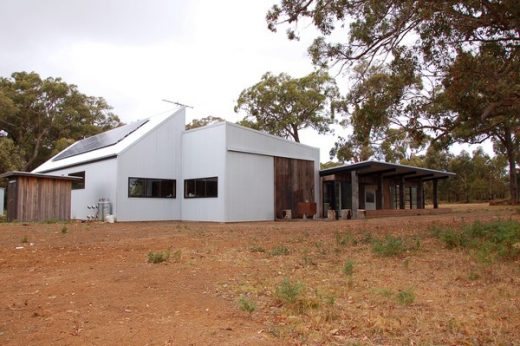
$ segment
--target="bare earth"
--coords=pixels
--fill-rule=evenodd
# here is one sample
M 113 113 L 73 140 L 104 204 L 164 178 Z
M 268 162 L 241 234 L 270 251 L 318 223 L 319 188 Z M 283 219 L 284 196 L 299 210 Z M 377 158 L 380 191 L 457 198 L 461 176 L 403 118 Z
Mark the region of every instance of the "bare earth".
M 469 250 L 447 249 L 427 231 L 431 225 L 457 225 L 475 220 L 520 219 L 514 208 L 482 205 L 454 206 L 454 212 L 447 215 L 330 222 L 309 221 L 223 224 L 176 222 L 102 224 L 98 223 L 0 224 L 0 345 L 284 345 L 447 344 L 451 345 L 474 344 L 520 345 L 520 262 L 480 263 Z M 383 238 L 388 233 L 421 243 L 419 248 L 394 257 L 380 257 L 372 252 L 368 238 Z M 284 278 L 300 283 L 302 288 L 296 305 L 284 303 L 277 298 L 276 290 Z M 148 252 L 169 250 L 171 255 L 167 262 L 156 264 L 148 263 Z M 241 310 L 238 302 L 240 297 L 257 305 L 252 314 Z M 402 291 L 412 292 L 415 299 L 406 305 L 396 299 Z M 353 275 L 345 275 L 342 268 L 348 259 L 353 262 Z M 348 244 L 340 243 L 343 236 L 350 240 Z M 276 254 L 285 248 L 289 254 Z

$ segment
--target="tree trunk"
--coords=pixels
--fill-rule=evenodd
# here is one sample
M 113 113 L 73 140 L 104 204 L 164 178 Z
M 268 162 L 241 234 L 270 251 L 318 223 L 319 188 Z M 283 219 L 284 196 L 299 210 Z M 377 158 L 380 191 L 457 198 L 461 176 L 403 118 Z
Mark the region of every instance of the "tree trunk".
M 511 204 L 518 204 L 518 187 L 516 165 L 516 161 L 515 159 L 516 155 L 516 151 L 512 139 L 511 129 L 506 127 L 505 132 L 505 139 L 504 144 L 506 151 L 508 161 L 509 165 L 509 182 L 511 198 Z

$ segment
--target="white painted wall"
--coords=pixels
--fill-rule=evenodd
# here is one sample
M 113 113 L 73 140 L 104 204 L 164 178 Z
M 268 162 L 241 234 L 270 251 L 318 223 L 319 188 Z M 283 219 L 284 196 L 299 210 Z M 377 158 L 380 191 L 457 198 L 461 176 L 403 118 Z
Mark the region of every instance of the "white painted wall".
M 182 183 L 181 157 L 182 153 L 182 134 L 185 128 L 185 113 L 184 109 L 177 112 L 144 136 L 135 143 L 119 154 L 118 158 L 117 179 L 117 198 L 118 212 L 116 217 L 119 221 L 179 220 L 181 216 L 181 201 L 183 196 Z M 176 198 L 136 198 L 128 197 L 128 177 L 171 179 L 176 179 Z
M 274 160 L 272 156 L 252 154 L 228 151 L 226 161 L 226 204 L 225 208 L 226 212 L 226 221 L 230 222 L 239 221 L 257 221 L 272 220 L 275 218 L 274 211 Z
M 5 209 L 4 202 L 5 190 L 4 188 L 0 188 L 0 216 L 4 215 L 4 207 Z
M 78 172 L 85 171 L 85 189 L 77 190 L 72 190 L 71 195 L 71 219 L 87 219 L 87 216 L 95 216 L 97 210 L 87 208 L 87 206 L 96 206 L 100 198 L 108 198 L 112 205 L 113 213 L 117 213 L 116 186 L 117 158 L 81 165 L 51 172 L 48 174 L 57 175 L 67 175 Z
M 226 162 L 226 128 L 225 123 L 220 123 L 215 125 L 203 128 L 198 128 L 185 132 L 182 138 L 182 177 L 183 175 L 182 188 L 178 192 L 178 196 L 182 196 L 182 220 L 201 221 L 210 221 L 225 222 L 225 196 L 226 192 L 225 185 L 226 178 L 225 174 Z M 191 179 L 211 177 L 218 177 L 218 198 L 184 198 L 184 179 Z

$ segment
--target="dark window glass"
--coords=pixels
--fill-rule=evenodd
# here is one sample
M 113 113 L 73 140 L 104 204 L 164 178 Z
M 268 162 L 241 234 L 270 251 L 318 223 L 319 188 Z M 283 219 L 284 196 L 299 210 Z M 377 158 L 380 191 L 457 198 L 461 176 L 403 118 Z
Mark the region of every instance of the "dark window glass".
M 199 198 L 214 197 L 218 197 L 218 177 L 210 177 L 212 178 L 189 179 L 185 181 L 184 198 Z
M 138 178 L 130 177 L 128 184 L 128 196 L 131 197 L 156 198 L 176 198 L 176 180 L 166 179 Z
M 70 173 L 69 176 L 78 177 L 82 178 L 82 180 L 72 182 L 72 190 L 86 189 L 85 188 L 85 171 L 80 172 Z

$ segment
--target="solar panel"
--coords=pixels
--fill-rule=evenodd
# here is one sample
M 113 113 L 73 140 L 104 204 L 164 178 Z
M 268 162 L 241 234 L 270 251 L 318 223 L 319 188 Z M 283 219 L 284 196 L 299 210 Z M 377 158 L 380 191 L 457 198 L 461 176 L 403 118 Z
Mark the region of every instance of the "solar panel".
M 117 144 L 119 142 L 125 138 L 146 123 L 147 119 L 125 125 L 99 134 L 91 137 L 86 138 L 77 142 L 54 158 L 53 161 L 56 161 L 88 152 Z

